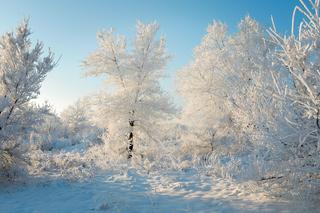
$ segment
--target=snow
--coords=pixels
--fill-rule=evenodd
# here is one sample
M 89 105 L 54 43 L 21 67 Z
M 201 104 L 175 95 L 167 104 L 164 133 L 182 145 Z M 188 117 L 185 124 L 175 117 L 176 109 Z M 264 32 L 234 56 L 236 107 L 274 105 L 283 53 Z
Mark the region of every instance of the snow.
M 121 171 L 105 172 L 101 172 L 93 178 L 85 181 L 72 182 L 63 180 L 46 181 L 43 179 L 30 181 L 22 185 L 20 184 L 4 186 L 0 190 L 0 212 L 4 213 L 45 212 L 49 213 L 60 212 L 125 212 L 135 213 L 152 212 L 197 212 L 201 213 L 210 212 L 317 212 L 316 208 L 310 204 L 300 201 L 291 202 L 283 200 L 269 198 L 262 192 L 252 192 L 249 185 L 239 185 L 229 180 L 197 174 L 195 171 L 182 171 L 168 172 L 165 174 L 146 174 L 140 173 L 133 169 L 129 169 L 125 172 Z

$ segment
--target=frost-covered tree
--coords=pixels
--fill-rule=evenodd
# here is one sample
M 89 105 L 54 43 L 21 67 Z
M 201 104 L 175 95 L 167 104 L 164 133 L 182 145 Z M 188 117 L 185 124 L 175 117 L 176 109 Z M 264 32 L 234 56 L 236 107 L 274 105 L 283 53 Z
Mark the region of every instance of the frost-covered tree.
M 277 56 L 284 68 L 278 72 L 286 72 L 288 81 L 286 88 L 278 91 L 279 100 L 286 103 L 290 108 L 285 111 L 284 118 L 290 128 L 286 133 L 282 140 L 286 145 L 286 152 L 288 160 L 286 165 L 290 181 L 296 183 L 296 188 L 299 184 L 302 189 L 310 192 L 315 189 L 319 194 L 319 185 L 316 180 L 319 179 L 320 169 L 320 94 L 320 33 L 319 0 L 314 0 L 306 1 L 300 0 L 301 5 L 295 7 L 292 18 L 292 30 L 290 36 L 283 36 L 277 32 L 275 25 L 269 29 L 269 33 L 277 48 Z M 297 11 L 301 13 L 303 17 L 301 23 L 295 24 Z M 275 83 L 278 86 L 277 82 L 283 80 L 278 77 Z M 298 26 L 298 30 L 295 30 L 295 26 Z
M 227 30 L 227 26 L 219 22 L 215 22 L 210 26 L 208 28 L 208 35 L 203 38 L 203 42 L 194 51 L 194 59 L 189 65 L 179 72 L 177 78 L 179 87 L 178 89 L 185 101 L 183 116 L 184 123 L 196 130 L 197 133 L 193 134 L 197 138 L 191 138 L 192 143 L 200 142 L 199 146 L 207 146 L 211 151 L 213 141 L 215 134 L 216 125 L 224 116 L 222 113 L 225 103 L 224 97 L 225 97 L 224 87 L 223 75 L 219 75 L 219 67 L 223 66 L 224 60 L 222 60 L 225 50 L 225 43 L 228 39 Z M 220 87 L 220 92 L 215 89 Z M 215 69 L 218 75 L 214 74 Z
M 82 130 L 86 128 L 89 124 L 86 105 L 84 105 L 84 103 L 79 100 L 75 103 L 76 104 L 70 106 L 64 110 L 61 114 L 61 117 L 64 123 L 66 124 L 72 135 L 76 135 L 77 133 L 81 133 Z
M 39 41 L 33 46 L 30 37 L 31 32 L 27 20 L 18 26 L 15 32 L 5 33 L 0 39 L 0 150 L 4 156 L 13 156 L 13 150 L 19 145 L 18 140 L 28 135 L 41 120 L 43 113 L 47 113 L 48 107 L 40 107 L 30 104 L 31 100 L 37 97 L 42 82 L 45 78 L 47 74 L 55 65 L 53 54 L 49 51 L 48 55 L 42 57 L 43 53 L 43 44 Z M 4 166 L 6 164 L 1 157 L 1 162 Z
M 271 36 L 277 47 L 277 55 L 279 59 L 285 67 L 292 84 L 286 88 L 286 91 L 281 91 L 278 93 L 286 98 L 284 99 L 296 107 L 293 113 L 300 118 L 296 118 L 296 121 L 290 119 L 291 124 L 299 129 L 298 136 L 300 134 L 299 147 L 304 147 L 305 144 L 310 149 L 308 154 L 313 155 L 319 155 L 320 147 L 320 123 L 319 119 L 320 113 L 320 84 L 320 74 L 319 69 L 320 65 L 319 61 L 320 57 L 320 27 L 319 6 L 319 0 L 311 1 L 311 8 L 307 7 L 304 1 L 300 1 L 303 7 L 296 7 L 292 19 L 293 19 L 292 34 L 288 37 L 282 36 L 276 31 L 275 26 L 269 30 Z M 294 28 L 295 12 L 300 11 L 306 17 L 299 25 L 299 30 L 295 36 Z
M 41 123 L 38 124 L 34 129 L 30 135 L 29 140 L 29 142 L 33 150 L 39 149 L 43 151 L 49 151 L 55 148 L 55 143 L 65 139 L 69 134 L 66 126 L 62 121 L 60 117 L 53 111 L 51 107 L 50 106 L 48 113 L 42 115 Z
M 96 107 L 96 120 L 106 128 L 108 129 L 108 134 L 107 143 L 115 142 L 123 153 L 126 149 L 128 158 L 131 158 L 135 152 L 142 154 L 144 146 L 154 142 L 158 143 L 161 136 L 161 123 L 171 116 L 176 111 L 169 99 L 161 89 L 159 81 L 164 75 L 164 69 L 168 61 L 169 57 L 166 51 L 164 38 L 157 39 L 156 35 L 159 28 L 157 23 L 146 24 L 138 22 L 136 26 L 137 32 L 132 47 L 131 51 L 128 50 L 125 37 L 116 35 L 113 30 L 99 32 L 97 37 L 100 47 L 85 60 L 84 65 L 88 70 L 86 75 L 106 75 L 107 81 L 110 91 L 97 96 Z
M 76 101 L 76 102 L 68 107 L 60 114 L 63 124 L 66 128 L 68 137 L 72 140 L 75 140 L 76 143 L 87 140 L 91 140 L 92 143 L 96 143 L 100 141 L 100 138 L 102 133 L 102 129 L 97 126 L 93 124 L 91 117 L 92 116 L 91 101 L 89 97 L 85 97 Z
M 21 129 L 28 128 L 30 121 L 27 120 L 30 106 L 29 101 L 37 97 L 42 82 L 45 78 L 47 74 L 54 66 L 53 56 L 51 52 L 45 57 L 41 57 L 43 53 L 43 44 L 39 42 L 33 46 L 29 37 L 31 33 L 27 21 L 25 21 L 18 27 L 14 33 L 7 33 L 0 38 L 0 72 L 1 82 L 0 86 L 1 98 L 0 123 L 0 135 L 2 141 L 6 141 L 11 139 L 21 132 Z
M 200 146 L 206 146 L 208 152 L 218 148 L 220 142 L 223 147 L 229 147 L 227 151 L 243 149 L 250 149 L 256 143 L 262 142 L 265 137 L 270 136 L 270 120 L 275 119 L 276 115 L 277 107 L 270 95 L 273 90 L 272 86 L 273 82 L 270 70 L 274 69 L 275 65 L 271 63 L 274 56 L 273 46 L 266 38 L 266 34 L 264 30 L 256 21 L 249 17 L 245 17 L 239 24 L 239 32 L 232 36 L 228 35 L 227 26 L 220 22 L 215 22 L 207 28 L 208 33 L 203 39 L 201 44 L 195 48 L 193 61 L 186 67 L 178 73 L 178 80 L 179 90 L 186 102 L 183 115 L 185 123 L 196 131 L 192 136 L 198 138 L 198 140 L 190 139 L 195 143 L 194 141 L 200 141 Z M 264 93 L 266 89 L 271 90 L 268 94 Z

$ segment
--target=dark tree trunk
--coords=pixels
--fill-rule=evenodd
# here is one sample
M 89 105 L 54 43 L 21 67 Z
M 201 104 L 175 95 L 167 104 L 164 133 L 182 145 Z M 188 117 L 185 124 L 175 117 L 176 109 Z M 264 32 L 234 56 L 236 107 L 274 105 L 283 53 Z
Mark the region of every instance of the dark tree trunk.
M 215 151 L 214 150 L 214 143 L 215 141 L 214 140 L 216 132 L 215 131 L 212 135 L 212 136 L 210 144 L 211 148 L 211 152 Z
M 10 108 L 9 112 L 3 125 L 4 126 L 0 126 L 0 131 L 7 125 L 8 121 L 10 118 L 15 108 L 18 101 L 18 99 L 16 99 L 13 104 Z M 0 115 L 2 112 L 3 111 L 0 111 Z
M 133 133 L 134 121 L 130 120 L 129 123 L 129 124 L 131 128 L 131 132 L 129 133 L 128 140 L 128 149 L 127 147 L 128 153 L 128 159 L 132 158 L 133 148 L 134 147 L 133 142 L 134 137 Z

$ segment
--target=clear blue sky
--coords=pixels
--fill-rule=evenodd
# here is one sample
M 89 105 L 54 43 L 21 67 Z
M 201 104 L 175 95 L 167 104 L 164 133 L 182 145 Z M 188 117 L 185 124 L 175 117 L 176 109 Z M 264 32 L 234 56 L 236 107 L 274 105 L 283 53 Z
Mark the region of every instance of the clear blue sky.
M 188 63 L 192 57 L 193 48 L 198 45 L 206 31 L 206 27 L 214 20 L 220 20 L 228 24 L 231 32 L 234 32 L 240 19 L 249 14 L 265 26 L 270 26 L 270 14 L 273 16 L 279 30 L 286 32 L 290 31 L 292 10 L 299 0 L 156 0 L 50 0 L 0 0 L 0 34 L 12 30 L 25 17 L 29 17 L 33 33 L 32 37 L 42 41 L 55 52 L 57 57 L 62 56 L 58 66 L 48 76 L 42 86 L 40 100 L 48 100 L 59 111 L 79 98 L 98 90 L 102 87 L 102 78 L 83 78 L 83 70 L 80 65 L 82 60 L 97 47 L 96 38 L 96 32 L 102 29 L 108 29 L 113 26 L 119 33 L 124 34 L 130 39 L 134 36 L 136 20 L 140 20 L 145 22 L 156 21 L 161 25 L 160 32 L 167 37 L 168 50 L 174 56 L 167 69 L 168 78 L 162 82 L 164 89 L 175 97 L 174 75 L 176 71 Z

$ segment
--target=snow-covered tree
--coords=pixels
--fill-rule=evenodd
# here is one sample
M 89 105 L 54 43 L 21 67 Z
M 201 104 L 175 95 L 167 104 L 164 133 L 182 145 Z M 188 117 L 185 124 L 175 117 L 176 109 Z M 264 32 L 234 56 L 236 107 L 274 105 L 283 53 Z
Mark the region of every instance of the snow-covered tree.
M 286 87 L 278 92 L 279 100 L 291 107 L 284 112 L 284 118 L 290 128 L 286 133 L 282 139 L 286 146 L 286 153 L 289 160 L 286 164 L 289 178 L 291 176 L 290 182 L 296 182 L 296 188 L 299 184 L 303 190 L 319 189 L 319 185 L 316 180 L 319 178 L 320 168 L 320 93 L 320 33 L 319 0 L 314 0 L 306 1 L 300 0 L 301 5 L 295 7 L 292 18 L 292 30 L 290 36 L 283 36 L 277 32 L 274 22 L 272 28 L 269 29 L 269 33 L 277 48 L 277 57 L 284 67 L 277 72 L 285 72 L 288 80 Z M 301 12 L 303 17 L 302 21 L 296 25 L 296 12 Z M 278 77 L 276 82 L 281 81 L 282 79 Z M 298 30 L 296 30 L 295 26 L 298 26 Z
M 84 65 L 88 69 L 87 74 L 93 76 L 102 75 L 106 75 L 107 79 L 107 86 L 109 86 L 109 91 L 97 96 L 96 105 L 96 120 L 106 128 L 108 129 L 108 133 L 106 143 L 110 143 L 115 142 L 122 151 L 127 151 L 127 157 L 131 158 L 135 152 L 140 154 L 143 152 L 142 147 L 154 142 L 159 143 L 161 132 L 161 123 L 170 117 L 176 111 L 170 100 L 160 88 L 159 80 L 164 76 L 164 69 L 168 61 L 169 57 L 166 51 L 164 38 L 157 39 L 156 35 L 159 28 L 157 23 L 146 24 L 138 22 L 136 26 L 137 33 L 133 43 L 131 52 L 127 48 L 125 37 L 116 35 L 113 30 L 99 32 L 97 37 L 100 47 L 85 60 Z
M 198 146 L 208 146 L 207 150 L 211 150 L 212 145 L 215 134 L 216 125 L 224 116 L 223 111 L 225 104 L 225 91 L 222 91 L 226 88 L 224 85 L 223 72 L 220 76 L 219 68 L 224 66 L 225 60 L 221 60 L 225 54 L 225 43 L 229 39 L 227 33 L 227 26 L 219 22 L 215 22 L 208 27 L 208 34 L 204 37 L 202 42 L 194 51 L 194 59 L 189 65 L 179 72 L 177 77 L 178 89 L 185 101 L 183 116 L 184 123 L 200 132 L 196 133 L 196 138 L 191 138 L 191 142 L 194 143 L 201 141 Z M 216 88 L 220 88 L 219 92 Z
M 319 61 L 320 57 L 320 18 L 318 13 L 319 11 L 319 0 L 311 1 L 311 8 L 307 7 L 304 1 L 300 1 L 303 7 L 296 7 L 292 19 L 293 19 L 292 34 L 288 37 L 282 36 L 276 31 L 275 26 L 269 30 L 271 36 L 277 47 L 277 55 L 279 59 L 285 67 L 291 82 L 291 86 L 288 86 L 286 91 L 281 91 L 286 101 L 288 101 L 296 107 L 294 113 L 301 118 L 296 118 L 300 124 L 290 121 L 293 126 L 297 127 L 300 135 L 299 147 L 304 147 L 305 144 L 310 149 L 308 154 L 313 155 L 319 155 L 320 147 L 320 123 L 319 119 L 320 113 L 320 84 L 320 74 L 319 69 L 320 65 Z M 299 25 L 299 30 L 295 36 L 294 28 L 295 12 L 300 11 L 306 17 Z
M 34 129 L 30 135 L 29 140 L 29 142 L 33 150 L 38 149 L 42 150 L 43 151 L 48 151 L 53 149 L 56 142 L 63 140 L 69 135 L 66 125 L 62 122 L 61 118 L 54 112 L 50 106 L 49 109 L 48 113 L 42 115 L 41 122 Z
M 274 56 L 273 45 L 266 39 L 266 35 L 264 30 L 256 21 L 249 17 L 245 17 L 239 24 L 239 32 L 232 36 L 228 35 L 227 26 L 220 22 L 215 22 L 207 28 L 208 33 L 203 39 L 202 43 L 195 49 L 193 62 L 178 73 L 178 80 L 179 90 L 186 102 L 183 115 L 185 123 L 195 130 L 193 136 L 199 140 L 191 139 L 193 141 L 201 141 L 199 146 L 207 146 L 207 152 L 217 148 L 219 142 L 228 147 L 228 151 L 231 151 L 228 143 L 237 150 L 252 147 L 253 143 L 262 142 L 264 137 L 270 134 L 270 120 L 275 119 L 277 108 L 270 95 L 273 90 L 273 82 L 270 70 L 274 69 L 272 62 Z M 271 90 L 268 94 L 264 93 L 266 89 Z
M 48 55 L 42 57 L 43 53 L 43 44 L 39 41 L 33 46 L 30 37 L 31 32 L 27 20 L 20 25 L 18 26 L 15 32 L 5 33 L 0 39 L 0 151 L 5 155 L 13 156 L 12 150 L 19 146 L 18 140 L 28 135 L 39 122 L 41 122 L 42 114 L 48 112 L 48 108 L 35 106 L 30 104 L 30 100 L 36 98 L 39 93 L 40 86 L 47 74 L 55 65 L 53 54 L 49 51 Z M 1 159 L 2 165 L 6 163 Z
M 77 101 L 72 105 L 65 109 L 60 115 L 63 123 L 66 127 L 68 132 L 68 137 L 73 140 L 78 140 L 78 143 L 84 140 L 91 140 L 92 143 L 96 143 L 100 141 L 100 138 L 103 131 L 91 121 L 92 112 L 91 101 L 89 97 L 85 97 Z
M 63 121 L 67 126 L 71 132 L 71 134 L 76 135 L 77 133 L 81 133 L 81 131 L 89 125 L 87 110 L 84 104 L 79 100 L 75 103 L 75 104 L 70 106 L 64 110 L 61 114 L 61 117 Z

